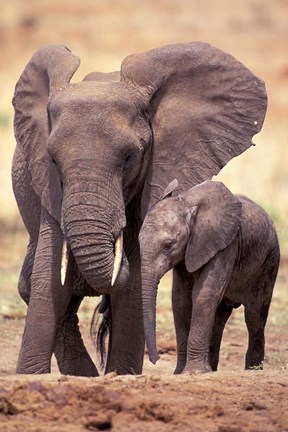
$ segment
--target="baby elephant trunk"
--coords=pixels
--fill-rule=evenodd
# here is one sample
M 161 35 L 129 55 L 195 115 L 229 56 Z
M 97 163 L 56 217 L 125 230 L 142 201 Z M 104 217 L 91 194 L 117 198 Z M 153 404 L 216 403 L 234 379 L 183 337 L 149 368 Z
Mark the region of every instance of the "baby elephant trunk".
M 159 280 L 149 274 L 149 270 L 143 270 L 142 266 L 142 304 L 143 308 L 144 328 L 146 342 L 150 361 L 155 364 L 159 358 L 156 345 L 156 310 L 157 292 Z

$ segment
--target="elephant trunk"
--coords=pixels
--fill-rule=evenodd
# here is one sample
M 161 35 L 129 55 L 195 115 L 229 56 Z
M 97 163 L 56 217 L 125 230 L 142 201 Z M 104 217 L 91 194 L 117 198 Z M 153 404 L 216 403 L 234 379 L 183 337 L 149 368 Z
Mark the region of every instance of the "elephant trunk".
M 112 205 L 106 206 L 102 202 L 107 204 L 107 200 L 97 198 L 97 202 L 95 202 L 95 195 L 87 192 L 83 192 L 68 196 L 65 202 L 69 203 L 66 207 L 64 202 L 63 211 L 65 235 L 80 271 L 91 287 L 97 291 L 103 293 L 109 293 L 116 279 L 121 266 L 123 243 L 123 228 L 125 225 L 125 216 L 121 216 L 121 212 L 112 210 Z
M 141 275 L 142 279 L 142 305 L 143 309 L 144 329 L 146 342 L 150 361 L 155 364 L 159 358 L 156 345 L 156 308 L 157 294 L 159 279 L 150 275 L 149 268 L 143 271 L 143 265 L 142 267 Z

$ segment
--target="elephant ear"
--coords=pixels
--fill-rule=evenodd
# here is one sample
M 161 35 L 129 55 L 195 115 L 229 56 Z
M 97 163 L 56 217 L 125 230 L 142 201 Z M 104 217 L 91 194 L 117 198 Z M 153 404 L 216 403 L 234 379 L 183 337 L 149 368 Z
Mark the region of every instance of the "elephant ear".
M 42 204 L 51 215 L 60 222 L 61 216 L 61 206 L 62 192 L 60 179 L 56 167 L 47 151 L 47 142 L 49 134 L 48 104 L 49 96 L 56 92 L 60 91 L 67 86 L 72 76 L 79 66 L 80 60 L 76 57 L 64 46 L 46 46 L 37 51 L 33 56 L 22 73 L 19 80 L 16 85 L 13 101 L 15 111 L 14 122 L 15 137 L 31 174 L 32 182 L 32 186 L 40 198 Z
M 83 80 L 84 81 L 88 81 L 107 82 L 119 82 L 120 80 L 120 73 L 119 71 L 115 71 L 115 72 L 108 73 L 100 72 L 92 72 L 85 76 Z
M 178 185 L 178 181 L 179 180 L 175 179 L 171 181 L 164 191 L 161 197 L 160 196 L 160 200 L 162 200 L 166 198 L 171 197 L 173 192 L 177 189 Z
M 216 253 L 226 248 L 234 239 L 239 230 L 241 223 L 241 215 L 242 207 L 241 203 L 222 183 L 218 182 L 206 181 L 179 195 L 179 199 L 183 199 L 188 208 L 192 209 L 192 214 L 190 222 L 190 234 L 186 249 L 185 260 L 186 267 L 189 272 L 194 272 L 200 268 L 216 255 Z
M 261 130 L 265 115 L 267 102 L 265 87 L 264 83 L 256 77 L 242 64 L 230 55 L 206 43 L 197 42 L 193 43 L 170 45 L 128 57 L 122 62 L 121 79 L 135 89 L 149 112 L 154 138 L 152 159 L 143 193 L 142 210 L 145 216 L 147 210 L 161 195 L 165 187 L 174 177 L 179 181 L 178 193 L 215 176 L 229 160 L 240 154 L 252 145 L 251 138 Z

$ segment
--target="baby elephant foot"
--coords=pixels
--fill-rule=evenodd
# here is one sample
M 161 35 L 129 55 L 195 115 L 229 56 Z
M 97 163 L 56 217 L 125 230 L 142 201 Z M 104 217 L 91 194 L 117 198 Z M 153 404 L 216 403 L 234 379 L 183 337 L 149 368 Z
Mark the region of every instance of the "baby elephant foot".
M 174 374 L 181 374 L 185 368 L 186 362 L 187 361 L 182 361 L 184 362 L 177 362 L 176 369 L 175 367 Z
M 205 373 L 212 372 L 212 370 L 209 364 L 202 364 L 192 365 L 186 364 L 186 365 L 183 371 L 182 370 L 182 374 L 188 375 L 193 374 L 200 374 Z

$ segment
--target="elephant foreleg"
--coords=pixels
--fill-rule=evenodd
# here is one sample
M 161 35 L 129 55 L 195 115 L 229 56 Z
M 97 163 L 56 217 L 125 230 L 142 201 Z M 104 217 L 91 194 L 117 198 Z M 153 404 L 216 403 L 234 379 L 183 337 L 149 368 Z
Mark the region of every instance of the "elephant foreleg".
M 227 283 L 229 280 L 233 269 L 234 261 L 232 258 L 233 254 L 233 245 L 223 251 L 219 252 L 209 263 L 205 265 L 203 269 L 195 275 L 195 280 L 192 292 L 192 298 L 193 308 L 187 348 L 187 359 L 186 366 L 183 373 L 201 373 L 211 371 L 212 369 L 209 363 L 209 357 L 210 345 L 215 316 L 219 304 L 223 296 Z
M 177 347 L 177 365 L 174 374 L 181 374 L 184 368 L 185 368 L 187 355 L 187 344 L 190 326 L 192 311 L 192 307 L 191 288 L 187 279 L 187 275 L 184 277 L 187 272 L 183 267 L 178 266 L 173 269 L 172 303 L 172 308 L 173 312 Z
M 217 371 L 219 359 L 219 355 L 222 337 L 225 325 L 231 314 L 234 306 L 229 306 L 225 304 L 225 301 L 222 301 L 219 305 L 216 314 L 211 337 L 209 355 L 209 363 L 211 367 L 212 371 Z
M 129 283 L 112 293 L 110 297 L 111 303 L 111 325 L 107 361 L 105 373 L 115 371 L 119 374 L 142 374 L 144 355 L 144 330 L 142 306 L 141 283 L 140 256 L 139 248 L 134 249 L 129 261 L 130 271 Z
M 144 336 L 143 319 L 141 303 L 141 283 L 140 279 L 134 282 L 128 287 L 112 294 L 111 293 L 112 327 L 109 339 L 109 345 L 107 363 L 105 373 L 114 371 L 119 374 L 142 374 L 144 351 Z
M 57 327 L 63 319 L 71 294 L 68 282 L 61 286 L 60 276 L 60 272 L 62 245 L 62 233 L 58 224 L 44 209 L 42 209 L 39 236 L 31 278 L 31 290 L 24 332 L 18 361 L 17 370 L 18 373 L 49 373 L 51 368 L 51 357 L 54 349 Z
M 115 371 L 119 374 L 142 374 L 144 355 L 144 328 L 142 306 L 141 279 L 140 253 L 139 246 L 138 237 L 140 226 L 140 218 L 135 222 L 135 214 L 138 214 L 140 203 L 139 198 L 137 195 L 130 203 L 126 211 L 127 223 L 127 228 L 124 234 L 124 248 L 129 264 L 130 273 L 128 283 L 120 287 L 112 293 L 110 297 L 111 303 L 111 325 L 107 361 L 105 373 Z

